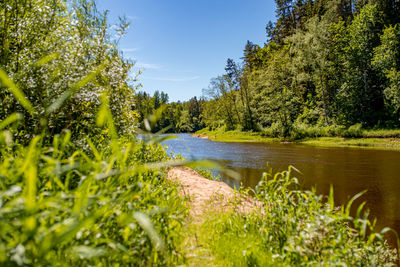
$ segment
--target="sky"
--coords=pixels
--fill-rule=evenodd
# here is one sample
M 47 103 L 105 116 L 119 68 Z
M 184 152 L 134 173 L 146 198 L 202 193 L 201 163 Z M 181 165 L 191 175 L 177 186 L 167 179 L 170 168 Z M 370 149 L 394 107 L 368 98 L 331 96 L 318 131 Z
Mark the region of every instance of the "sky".
M 243 50 L 247 40 L 262 46 L 266 40 L 265 27 L 268 21 L 275 21 L 275 7 L 274 0 L 96 0 L 97 8 L 102 11 L 109 10 L 109 23 L 114 23 L 118 20 L 118 16 L 126 16 L 131 25 L 127 33 L 119 42 L 119 46 L 126 58 L 132 59 L 136 62 L 133 73 L 141 69 L 142 73 L 138 78 L 139 83 L 143 86 L 140 90 L 152 94 L 157 90 L 167 92 L 170 101 L 185 101 L 194 96 L 201 97 L 203 88 L 207 88 L 211 78 L 224 74 L 227 59 L 231 58 L 238 62 L 243 55 Z

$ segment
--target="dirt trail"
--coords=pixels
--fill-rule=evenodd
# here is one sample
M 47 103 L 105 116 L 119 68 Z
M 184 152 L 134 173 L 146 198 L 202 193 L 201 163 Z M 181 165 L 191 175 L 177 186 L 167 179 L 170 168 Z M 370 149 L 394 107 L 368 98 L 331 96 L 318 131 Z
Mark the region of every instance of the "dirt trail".
M 212 209 L 215 209 L 223 211 L 229 208 L 234 208 L 240 212 L 247 212 L 252 209 L 253 209 L 259 204 L 249 197 L 245 197 L 237 193 L 225 183 L 211 180 L 205 178 L 192 169 L 185 167 L 173 167 L 168 173 L 168 179 L 178 182 L 182 187 L 182 194 L 189 197 L 189 202 L 191 206 L 191 214 L 194 220 L 200 220 L 205 211 Z
M 213 253 L 208 246 L 198 239 L 197 234 L 201 228 L 208 211 L 213 211 L 224 212 L 233 209 L 240 213 L 247 213 L 261 204 L 249 197 L 243 195 L 236 192 L 226 184 L 222 182 L 214 181 L 205 178 L 192 169 L 185 167 L 174 167 L 169 170 L 167 178 L 174 181 L 181 185 L 181 194 L 189 198 L 190 212 L 190 216 L 188 219 L 188 230 L 186 234 L 185 247 L 183 248 L 188 258 L 187 266 L 209 266 L 213 264 L 215 258 Z

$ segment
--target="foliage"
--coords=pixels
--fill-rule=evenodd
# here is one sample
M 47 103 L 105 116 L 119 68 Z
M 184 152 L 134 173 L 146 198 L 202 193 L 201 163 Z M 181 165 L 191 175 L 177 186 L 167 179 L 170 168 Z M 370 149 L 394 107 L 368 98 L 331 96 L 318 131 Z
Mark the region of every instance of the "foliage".
M 196 168 L 196 170 L 201 176 L 206 178 L 210 180 L 219 181 L 221 181 L 221 179 L 220 175 L 214 175 L 212 172 L 212 170 L 203 168 Z
M 97 125 L 109 135 L 107 140 L 94 130 L 86 139 L 82 150 L 71 140 L 72 132 L 66 131 L 60 135 L 49 136 L 48 131 L 36 136 L 26 145 L 12 139 L 11 132 L 18 131 L 19 125 L 15 124 L 22 116 L 11 116 L 1 121 L 0 166 L 0 261 L 4 265 L 63 265 L 67 264 L 104 265 L 116 264 L 127 265 L 166 265 L 183 262 L 184 258 L 178 249 L 182 237 L 180 233 L 187 208 L 178 193 L 177 187 L 166 180 L 162 162 L 168 159 L 165 150 L 151 140 L 147 143 L 136 141 L 134 137 L 118 136 L 107 97 L 105 95 L 96 117 Z M 49 145 L 45 145 L 50 136 L 53 142 Z M 22 94 L 16 86 L 13 93 Z M 29 100 L 25 99 L 26 106 L 32 106 Z
M 155 133 L 160 131 L 167 132 L 194 132 L 204 127 L 200 117 L 203 109 L 202 103 L 204 102 L 202 99 L 198 100 L 195 96 L 188 101 L 182 103 L 180 102 L 176 102 L 168 103 L 168 95 L 163 92 L 156 91 L 153 96 L 151 96 L 145 92 L 138 92 L 135 96 L 136 109 L 139 114 L 139 128 Z M 146 122 L 148 126 L 146 129 Z
M 0 71 L 1 96 L 0 111 L 0 264 L 6 266 L 24 265 L 53 266 L 78 265 L 102 266 L 117 265 L 176 265 L 184 262 L 184 256 L 179 250 L 184 218 L 188 212 L 185 202 L 179 195 L 176 185 L 166 180 L 165 169 L 168 158 L 164 149 L 153 140 L 139 141 L 134 138 L 136 113 L 133 109 L 133 89 L 128 73 L 132 64 L 123 58 L 117 48 L 118 41 L 113 41 L 106 19 L 106 15 L 98 12 L 93 1 L 37 1 L 3 1 L 0 5 L 1 66 Z M 123 20 L 116 33 L 119 37 L 127 26 Z
M 149 162 L 163 160 L 167 158 L 164 150 L 159 146 L 149 145 L 132 140 L 117 143 L 114 152 L 107 150 L 99 150 L 88 140 L 91 150 L 89 155 L 81 150 L 71 151 L 73 145 L 70 141 L 71 133 L 67 132 L 60 136 L 55 136 L 51 146 L 41 146 L 43 139 L 39 136 L 33 139 L 28 147 L 16 144 L 1 147 L 0 179 L 0 245 L 0 262 L 4 265 L 83 265 L 108 265 L 112 264 L 131 265 L 165 265 L 183 261 L 183 256 L 177 249 L 181 239 L 179 232 L 187 209 L 179 196 L 176 186 L 165 180 L 163 170 L 153 170 L 146 166 Z
M 16 112 L 22 114 L 23 118 L 18 132 L 14 132 L 14 137 L 21 141 L 29 141 L 35 135 L 47 131 L 50 136 L 61 133 L 65 128 L 70 130 L 72 139 L 76 144 L 83 140 L 87 134 L 92 133 L 95 123 L 95 113 L 100 105 L 100 95 L 107 94 L 118 131 L 132 134 L 135 130 L 132 123 L 137 116 L 133 109 L 133 89 L 129 72 L 133 64 L 129 61 L 125 60 L 117 49 L 118 39 L 114 42 L 107 20 L 107 13 L 101 13 L 96 8 L 95 2 L 91 0 L 70 1 L 58 0 L 44 0 L 8 1 L 0 3 L 0 64 L 2 80 L 0 95 L 0 120 L 4 119 Z M 33 105 L 27 110 L 20 98 L 13 96 L 12 87 L 4 80 L 7 75 Z M 122 19 L 115 33 L 118 38 L 123 35 L 128 24 Z
M 212 79 L 209 88 L 203 91 L 207 101 L 203 101 L 200 119 L 204 127 L 214 130 L 219 129 L 264 132 L 269 136 L 298 139 L 303 136 L 297 125 L 306 125 L 306 128 L 320 127 L 346 128 L 359 123 L 363 128 L 394 128 L 400 126 L 399 116 L 400 104 L 400 76 L 399 23 L 398 16 L 393 15 L 400 7 L 398 1 L 369 0 L 365 1 L 307 0 L 276 0 L 277 21 L 267 25 L 268 40 L 262 47 L 247 40 L 243 53 L 242 62 L 236 63 L 228 58 L 224 74 Z M 359 136 L 359 134 L 338 134 L 338 136 Z
M 382 236 L 390 230 L 386 228 L 379 233 L 373 232 L 374 224 L 368 220 L 368 211 L 363 212 L 363 204 L 359 206 L 354 217 L 350 216 L 350 211 L 353 201 L 362 194 L 353 197 L 346 206 L 339 208 L 334 207 L 333 190 L 326 201 L 314 191 L 304 191 L 299 189 L 297 179 L 293 177 L 290 170 L 273 175 L 269 172 L 265 173 L 255 191 L 255 197 L 259 202 L 260 208 L 246 213 L 240 213 L 233 210 L 223 213 L 215 214 L 211 212 L 201 228 L 199 238 L 202 245 L 214 251 L 217 265 L 228 266 L 253 266 L 322 265 L 395 265 L 396 257 L 396 250 L 389 249 Z M 368 234 L 369 229 L 372 233 Z

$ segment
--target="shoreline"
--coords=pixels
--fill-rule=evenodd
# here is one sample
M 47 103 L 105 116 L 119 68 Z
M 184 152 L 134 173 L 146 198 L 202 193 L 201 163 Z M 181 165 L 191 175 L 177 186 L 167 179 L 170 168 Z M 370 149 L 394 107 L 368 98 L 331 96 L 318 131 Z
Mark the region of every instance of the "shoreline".
M 226 182 L 210 180 L 200 174 L 194 169 L 187 167 L 173 167 L 168 170 L 167 179 L 178 183 L 180 187 L 182 196 L 189 198 L 190 210 L 191 216 L 194 222 L 198 222 L 202 220 L 204 213 L 209 212 L 210 207 L 212 207 L 220 212 L 233 208 L 237 210 L 241 213 L 246 213 L 260 206 L 262 204 L 253 199 L 245 196 L 230 187 Z
M 396 247 L 387 245 L 384 241 L 372 245 L 359 234 L 361 226 L 355 226 L 353 234 L 349 234 L 347 226 L 342 224 L 342 220 L 348 220 L 347 211 L 334 208 L 333 198 L 329 205 L 321 205 L 321 198 L 314 198 L 316 192 L 306 191 L 298 196 L 306 194 L 304 199 L 312 201 L 311 204 L 303 201 L 300 210 L 295 200 L 299 190 L 292 191 L 290 187 L 293 183 L 295 178 L 291 178 L 290 171 L 281 172 L 283 180 L 269 180 L 273 183 L 272 187 L 265 184 L 264 189 L 272 199 L 267 200 L 254 198 L 233 189 L 223 182 L 219 182 L 207 179 L 191 168 L 181 166 L 169 168 L 167 179 L 177 184 L 181 195 L 185 199 L 190 211 L 187 221 L 184 244 L 189 244 L 182 248 L 187 256 L 188 266 L 218 265 L 225 265 L 237 257 L 237 248 L 241 251 L 246 251 L 250 246 L 254 252 L 262 252 L 266 245 L 270 249 L 276 248 L 276 244 L 270 241 L 279 238 L 282 233 L 292 239 L 302 236 L 298 244 L 299 248 L 307 249 L 309 245 L 318 236 L 321 245 L 316 251 L 322 254 L 331 249 L 330 243 L 339 238 L 342 234 L 347 241 L 341 241 L 341 246 L 357 247 L 363 250 L 369 251 L 379 245 L 379 250 L 388 252 L 378 260 L 387 263 L 397 263 Z M 257 260 L 277 264 L 282 263 L 272 255 L 255 253 Z M 291 211 L 283 217 L 295 222 L 294 228 L 282 224 L 281 216 L 282 210 Z M 316 227 L 324 230 L 324 235 L 309 233 L 309 229 Z M 269 230 L 271 234 L 267 236 L 260 235 L 260 229 L 264 232 Z M 359 256 L 355 256 L 351 262 L 364 259 Z M 275 191 L 274 187 L 283 186 L 283 191 Z M 290 256 L 290 253 L 282 252 L 282 256 Z M 304 215 L 314 214 L 314 219 Z M 268 214 L 279 214 L 279 216 L 268 216 Z M 288 197 L 293 201 L 286 201 Z M 227 258 L 227 254 L 233 256 Z M 332 218 L 338 218 L 342 218 L 338 220 Z M 365 237 L 370 238 L 370 234 Z
M 230 131 L 226 132 L 218 131 L 209 131 L 201 130 L 190 135 L 193 137 L 200 138 L 220 142 L 256 142 L 270 144 L 289 144 L 304 145 L 318 147 L 356 148 L 400 151 L 400 138 L 394 137 L 393 138 L 387 137 L 380 138 L 372 137 L 365 138 L 339 137 L 320 137 L 306 138 L 290 141 L 279 138 L 267 137 L 261 136 L 261 133 Z

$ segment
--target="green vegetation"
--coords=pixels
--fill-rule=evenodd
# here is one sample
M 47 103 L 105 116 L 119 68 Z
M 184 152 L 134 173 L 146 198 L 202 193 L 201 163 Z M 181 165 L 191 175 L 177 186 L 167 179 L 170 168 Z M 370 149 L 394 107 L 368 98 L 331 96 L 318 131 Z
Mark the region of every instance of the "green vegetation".
M 321 135 L 318 130 L 329 130 L 329 135 L 339 132 L 335 136 L 342 136 L 342 128 L 349 132 L 358 125 L 363 128 L 394 128 L 400 126 L 397 97 L 400 88 L 396 78 L 400 74 L 399 17 L 393 14 L 398 14 L 400 6 L 393 1 L 339 1 L 329 0 L 307 1 L 286 0 L 277 2 L 277 22 L 267 27 L 268 40 L 263 47 L 248 42 L 245 48 L 242 63 L 236 63 L 228 59 L 224 74 L 212 80 L 208 89 L 204 91 L 208 101 L 204 103 L 201 117 L 206 126 L 211 130 L 223 127 L 227 130 L 237 130 L 263 132 L 272 137 L 290 137 L 297 140 L 306 137 L 302 135 Z
M 153 161 L 157 162 L 168 159 L 162 147 L 137 142 L 133 140 L 113 144 L 115 151 L 97 150 L 89 140 L 90 151 L 73 150 L 73 144 L 69 139 L 72 133 L 68 132 L 61 136 L 55 136 L 51 146 L 42 146 L 43 138 L 37 135 L 27 147 L 15 143 L 1 146 L 0 181 L 0 261 L 2 265 L 50 265 L 54 266 L 67 265 L 108 265 L 112 264 L 131 265 L 162 265 L 183 262 L 184 256 L 177 248 L 182 240 L 181 231 L 187 208 L 184 201 L 179 197 L 177 187 L 165 180 L 165 173 L 161 170 L 153 170 L 148 164 Z
M 109 27 L 106 14 L 98 11 L 93 0 L 42 0 L 10 1 L 0 2 L 0 186 L 0 266 L 173 266 L 186 264 L 189 258 L 184 249 L 188 223 L 188 208 L 186 199 L 180 196 L 179 187 L 166 179 L 166 167 L 184 162 L 171 161 L 164 149 L 158 143 L 163 137 L 136 139 L 137 125 L 158 131 L 168 123 L 157 124 L 156 118 L 166 113 L 166 95 L 152 98 L 152 105 L 134 95 L 136 87 L 128 76 L 133 63 L 124 59 L 113 36 L 122 36 L 128 25 L 122 18 L 119 27 Z M 340 210 L 334 209 L 332 195 L 326 205 L 315 193 L 297 190 L 289 171 L 273 176 L 267 173 L 254 194 L 266 209 L 246 214 L 233 212 L 220 216 L 213 215 L 203 224 L 199 225 L 199 242 L 208 247 L 215 260 L 246 265 L 270 263 L 275 264 L 334 264 L 343 261 L 353 265 L 369 265 L 393 263 L 396 255 L 382 239 L 388 228 L 379 233 L 366 234 L 373 226 L 359 207 L 356 218 L 349 217 L 349 206 Z M 182 112 L 174 117 L 180 119 L 180 131 L 193 131 L 202 127 L 202 106 L 213 102 L 195 100 L 183 104 Z M 246 118 L 246 128 L 251 128 L 253 115 L 249 100 L 250 89 L 240 89 L 247 100 L 241 119 Z M 388 88 L 388 94 L 395 109 L 396 95 Z M 154 117 L 150 116 L 152 110 L 142 112 L 146 105 L 156 111 Z M 388 86 L 395 89 L 395 77 Z M 211 178 L 208 171 L 199 171 Z M 388 77 L 397 76 L 392 71 Z M 224 241 L 228 247 L 221 247 Z
M 273 175 L 269 172 L 265 174 L 255 191 L 255 198 L 261 203 L 259 208 L 247 213 L 239 213 L 235 207 L 226 212 L 210 211 L 205 222 L 197 228 L 199 247 L 206 251 L 213 251 L 211 259 L 213 265 L 218 266 L 289 266 L 308 265 L 329 266 L 340 265 L 361 266 L 393 264 L 396 259 L 395 250 L 387 250 L 383 236 L 389 229 L 384 229 L 379 233 L 367 234 L 368 230 L 373 230 L 374 224 L 367 219 L 368 211 L 363 212 L 363 204 L 359 206 L 354 217 L 350 216 L 351 205 L 360 194 L 354 197 L 347 205 L 340 208 L 334 208 L 333 191 L 326 201 L 312 191 L 303 191 L 298 189 L 297 179 L 291 176 L 291 168 L 287 171 Z
M 398 137 L 399 130 L 362 130 L 356 134 L 353 130 L 347 131 L 341 131 L 342 135 L 335 132 L 329 134 L 329 129 L 323 129 L 316 127 L 311 128 L 305 132 L 300 139 L 297 135 L 295 138 L 291 137 L 285 137 L 287 138 L 269 136 L 267 132 L 254 132 L 232 131 L 216 130 L 212 131 L 205 129 L 200 130 L 196 132 L 196 136 L 206 137 L 213 141 L 232 142 L 252 142 L 275 143 L 289 143 L 310 145 L 317 146 L 340 147 L 368 148 L 394 150 L 400 150 L 400 141 Z
M 128 74 L 134 63 L 124 59 L 117 48 L 118 40 L 112 41 L 114 35 L 122 36 L 128 25 L 122 18 L 120 24 L 112 28 L 117 32 L 112 32 L 107 22 L 107 14 L 98 11 L 94 2 L 85 0 L 79 1 L 47 0 L 39 1 L 3 1 L 0 5 L 0 67 L 5 73 L 1 72 L 2 81 L 0 96 L 0 121 L 15 113 L 22 114 L 18 130 L 13 132 L 15 138 L 22 142 L 31 140 L 33 136 L 46 133 L 46 138 L 61 133 L 66 129 L 71 130 L 71 138 L 77 145 L 92 134 L 108 135 L 99 128 L 92 127 L 96 124 L 96 113 L 100 106 L 102 96 L 106 97 L 112 112 L 116 129 L 120 133 L 132 134 L 134 130 L 132 123 L 138 114 L 133 110 L 134 87 Z M 22 94 L 16 94 L 15 88 L 19 88 Z M 24 95 L 31 105 L 22 100 Z M 6 74 L 11 78 L 8 82 Z
M 228 58 L 224 74 L 212 79 L 208 88 L 203 90 L 203 97 L 183 103 L 165 103 L 165 115 L 170 118 L 171 131 L 182 132 L 193 132 L 204 127 L 214 131 L 220 129 L 259 132 L 268 136 L 295 139 L 326 136 L 353 137 L 362 137 L 356 132 L 358 126 L 364 129 L 384 129 L 385 133 L 381 134 L 377 131 L 371 131 L 369 137 L 398 137 L 397 132 L 394 136 L 388 132 L 400 127 L 400 44 L 400 4 L 393 0 L 344 1 L 328 0 L 281 0 L 276 2 L 277 22 L 267 24 L 267 40 L 263 46 L 256 45 L 248 41 L 243 52 L 243 61 L 237 63 Z M 355 136 L 350 132 L 355 129 Z
M 163 147 L 151 140 L 142 143 L 134 137 L 136 113 L 133 109 L 134 88 L 130 84 L 128 76 L 132 63 L 125 60 L 117 49 L 117 41 L 112 41 L 106 15 L 97 11 L 94 2 L 83 0 L 79 1 L 46 0 L 42 1 L 3 1 L 0 5 L 0 86 L 1 90 L 0 115 L 0 266 L 44 266 L 175 265 L 185 262 L 181 249 L 183 225 L 187 212 L 186 202 L 179 196 L 177 186 L 165 180 L 165 161 L 169 159 Z M 122 34 L 127 25 L 122 22 L 116 33 Z
M 168 103 L 168 95 L 163 92 L 156 91 L 152 97 L 145 92 L 138 92 L 135 96 L 136 109 L 137 109 L 139 117 L 139 127 L 142 129 L 150 130 L 154 133 L 161 131 L 164 131 L 172 133 L 191 132 L 204 128 L 205 124 L 201 121 L 200 116 L 202 112 L 202 106 L 205 101 L 203 100 L 198 100 L 195 96 L 186 102 Z
M 195 168 L 196 172 L 198 172 L 201 176 L 210 180 L 219 181 L 221 181 L 221 179 L 220 175 L 213 175 L 212 171 L 210 169 L 202 168 Z

